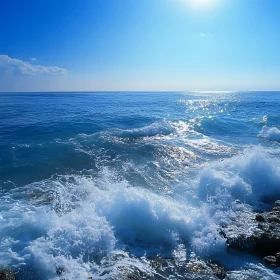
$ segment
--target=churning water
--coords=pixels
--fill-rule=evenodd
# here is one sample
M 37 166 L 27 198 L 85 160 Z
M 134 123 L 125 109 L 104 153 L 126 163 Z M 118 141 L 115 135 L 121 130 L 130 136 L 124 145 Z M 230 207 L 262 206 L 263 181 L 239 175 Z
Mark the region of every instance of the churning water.
M 261 264 L 261 260 L 248 254 L 228 249 L 225 238 L 218 232 L 221 227 L 228 226 L 247 235 L 256 227 L 252 220 L 253 212 L 267 208 L 270 203 L 280 198 L 280 92 L 166 93 L 139 93 L 120 92 L 116 93 L 24 93 L 0 94 L 0 267 L 10 268 L 16 272 L 18 279 L 90 279 L 121 279 L 130 273 L 146 279 L 197 279 L 182 269 L 190 259 L 198 262 L 210 260 L 223 266 L 230 271 L 227 279 L 279 279 L 279 271 L 266 268 Z

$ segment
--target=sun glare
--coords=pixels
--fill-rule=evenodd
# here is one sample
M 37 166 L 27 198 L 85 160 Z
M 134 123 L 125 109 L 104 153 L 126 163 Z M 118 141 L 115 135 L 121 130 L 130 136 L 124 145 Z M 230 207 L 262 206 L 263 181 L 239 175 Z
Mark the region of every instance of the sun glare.
M 214 8 L 219 1 L 220 0 L 181 0 L 184 2 L 191 8 L 194 9 L 207 9 Z

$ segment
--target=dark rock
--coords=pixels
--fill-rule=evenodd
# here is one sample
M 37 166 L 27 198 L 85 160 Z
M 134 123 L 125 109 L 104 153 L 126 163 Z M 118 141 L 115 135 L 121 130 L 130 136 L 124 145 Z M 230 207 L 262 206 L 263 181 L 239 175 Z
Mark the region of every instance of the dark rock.
M 63 267 L 56 267 L 56 274 L 59 275 L 63 275 L 61 274 L 65 271 Z
M 0 272 L 0 280 L 16 280 L 16 278 L 13 272 L 7 269 L 1 269 Z
M 256 221 L 260 222 L 264 222 L 265 221 L 264 217 L 260 214 L 257 214 L 256 217 Z
M 268 257 L 264 257 L 263 260 L 264 264 L 273 268 L 277 267 L 276 257 L 272 256 L 266 256 Z
M 212 268 L 213 274 L 213 275 L 217 276 L 220 279 L 224 279 L 226 276 L 226 272 L 224 268 L 216 264 L 212 264 L 211 262 L 210 267 Z
M 135 269 L 130 267 L 131 268 L 121 265 L 119 265 L 118 268 L 119 274 L 114 277 L 110 278 L 106 278 L 106 279 L 111 280 L 121 280 L 119 279 L 126 280 L 134 280 L 149 279 L 149 275 L 139 271 L 140 270 Z
M 131 273 L 127 275 L 126 274 L 126 279 L 129 280 L 140 280 L 141 278 L 135 274 Z
M 224 279 L 226 275 L 226 271 L 221 267 L 217 264 L 212 263 L 208 263 L 201 261 L 197 262 L 199 261 L 194 262 L 190 261 L 187 265 L 186 267 L 187 271 L 192 273 L 193 274 L 207 276 L 214 276 L 218 278 L 219 279 Z
M 238 229 L 233 231 L 228 228 L 223 230 L 220 234 L 227 239 L 227 243 L 228 247 L 240 250 L 246 250 L 249 252 L 263 256 L 276 255 L 280 250 L 280 200 L 275 202 L 274 206 L 271 211 L 260 214 L 256 214 L 254 223 L 251 232 L 241 231 L 241 233 L 238 232 Z M 279 257 L 279 263 L 280 261 L 280 255 Z M 242 217 L 239 218 L 242 220 Z
M 254 236 L 248 236 L 244 234 L 239 234 L 241 235 L 229 235 L 226 237 L 227 241 L 226 243 L 229 248 L 246 250 L 247 251 L 251 251 L 254 247 L 255 249 L 255 243 Z
M 280 251 L 278 254 L 277 252 L 276 259 L 277 266 L 280 266 Z
M 255 231 L 254 238 L 256 245 L 257 248 L 266 255 L 271 254 L 275 255 L 276 253 L 280 252 L 280 212 L 277 210 L 275 210 L 275 206 L 270 212 L 263 213 L 262 216 L 264 220 L 258 224 L 258 229 Z M 275 205 L 278 205 L 278 201 L 277 204 Z

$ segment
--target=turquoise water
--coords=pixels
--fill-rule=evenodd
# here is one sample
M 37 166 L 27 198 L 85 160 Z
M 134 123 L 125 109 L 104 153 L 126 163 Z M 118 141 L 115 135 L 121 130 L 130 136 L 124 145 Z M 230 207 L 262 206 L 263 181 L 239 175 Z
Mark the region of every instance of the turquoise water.
M 260 259 L 243 253 L 228 251 L 225 240 L 219 233 L 219 228 L 227 226 L 248 234 L 254 227 L 251 216 L 256 211 L 269 208 L 270 203 L 280 198 L 280 92 L 226 92 L 146 93 L 115 92 L 108 93 L 0 93 L 0 215 L 0 266 L 13 268 L 19 279 L 89 279 L 107 279 L 120 276 L 120 267 L 150 276 L 154 279 L 187 279 L 174 268 L 164 276 L 151 265 L 151 261 L 157 256 L 174 261 L 178 267 L 192 258 L 214 261 L 235 272 L 231 279 L 240 279 L 255 272 L 255 279 L 280 279 L 277 270 L 270 270 L 262 266 Z

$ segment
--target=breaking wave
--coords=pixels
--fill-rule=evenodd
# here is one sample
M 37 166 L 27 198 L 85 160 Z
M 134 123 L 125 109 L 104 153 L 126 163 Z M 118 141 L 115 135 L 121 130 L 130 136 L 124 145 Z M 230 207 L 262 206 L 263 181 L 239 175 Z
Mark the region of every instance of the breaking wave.
M 171 123 L 165 120 L 161 121 L 158 121 L 151 124 L 143 127 L 130 129 L 124 130 L 116 130 L 117 134 L 121 137 L 132 137 L 130 138 L 137 137 L 150 137 L 158 135 L 168 135 L 174 132 L 175 130 Z
M 270 127 L 264 126 L 260 132 L 259 135 L 259 137 L 261 137 L 271 141 L 275 141 L 280 142 L 280 130 L 278 128 L 274 127 L 268 128 Z
M 279 279 L 279 271 L 262 266 L 260 257 L 230 248 L 225 237 L 246 236 L 251 237 L 257 227 L 256 212 L 267 211 L 273 202 L 280 197 L 280 134 L 278 124 L 280 95 L 273 93 L 240 93 L 219 94 L 201 93 L 132 93 L 97 93 L 61 95 L 46 94 L 4 95 L 6 102 L 0 103 L 2 121 L 3 140 L 0 146 L 1 183 L 0 196 L 0 268 L 11 268 L 16 274 L 18 279 L 159 279 L 206 279 L 192 272 L 187 272 L 187 267 L 206 267 L 209 273 L 213 272 L 209 264 L 220 266 L 227 271 L 226 279 Z M 216 275 L 205 278 L 217 280 Z M 22 109 L 20 116 L 17 111 L 20 105 Z
M 14 190 L 11 196 L 2 198 L 0 226 L 1 224 L 1 265 L 12 264 L 22 273 L 33 273 L 42 279 L 42 270 L 47 275 L 45 279 L 56 279 L 58 272 L 63 276 L 72 278 L 95 277 L 99 279 L 106 269 L 108 274 L 117 272 L 116 268 L 123 263 L 133 263 L 137 270 L 152 274 L 154 273 L 148 262 L 142 262 L 141 258 L 151 258 L 157 254 L 168 258 L 180 254 L 187 260 L 192 252 L 203 258 L 210 258 L 221 262 L 229 259 L 225 240 L 219 233 L 219 226 L 232 224 L 233 218 L 242 210 L 247 209 L 262 201 L 280 199 L 280 177 L 279 160 L 272 157 L 261 147 L 247 148 L 244 153 L 217 163 L 203 164 L 203 169 L 190 185 L 185 185 L 185 191 L 189 191 L 188 197 L 178 195 L 164 196 L 145 189 L 130 186 L 126 180 L 121 180 L 108 169 L 104 168 L 97 177 L 74 176 L 58 176 Z M 24 199 L 18 200 L 24 194 Z

